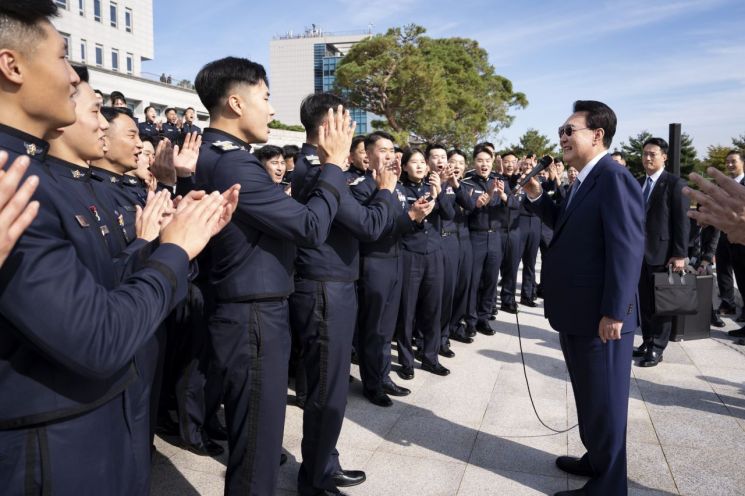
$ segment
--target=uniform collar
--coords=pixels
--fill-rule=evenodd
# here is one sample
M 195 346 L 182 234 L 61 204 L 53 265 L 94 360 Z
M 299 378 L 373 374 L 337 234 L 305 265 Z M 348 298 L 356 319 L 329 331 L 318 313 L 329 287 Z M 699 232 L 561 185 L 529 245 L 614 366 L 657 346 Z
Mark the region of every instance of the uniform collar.
M 301 149 L 300 153 L 307 156 L 310 155 L 317 155 L 317 147 L 318 146 L 307 143 L 303 143 Z
M 49 145 L 46 141 L 14 128 L 0 124 L 0 135 L 5 135 L 2 146 L 14 152 L 27 155 L 40 161 L 45 161 L 49 149 Z
M 121 184 L 124 176 L 95 166 L 91 166 L 91 177 L 98 180 L 102 181 L 106 183 L 117 184 L 117 185 Z
M 48 156 L 45 162 L 49 170 L 53 175 L 63 177 L 71 178 L 76 180 L 87 181 L 91 176 L 91 172 L 90 168 L 78 165 L 53 156 Z
M 219 141 L 225 141 L 225 140 L 233 142 L 249 151 L 252 149 L 250 144 L 231 134 L 220 129 L 208 127 L 204 131 L 202 135 L 202 141 L 204 142 L 211 143 Z
M 125 174 L 120 178 L 121 182 L 124 186 L 135 187 L 139 186 L 140 187 L 144 187 L 144 182 L 139 179 L 139 178 L 131 176 Z

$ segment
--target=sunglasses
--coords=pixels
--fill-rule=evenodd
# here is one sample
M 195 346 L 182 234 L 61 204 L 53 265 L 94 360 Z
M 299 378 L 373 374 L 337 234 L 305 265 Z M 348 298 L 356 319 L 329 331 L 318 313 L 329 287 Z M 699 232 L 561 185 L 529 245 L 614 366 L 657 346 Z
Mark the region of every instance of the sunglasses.
M 583 128 L 574 128 L 570 125 L 567 125 L 559 127 L 558 132 L 559 138 L 563 137 L 565 133 L 567 137 L 571 136 L 573 132 L 587 129 L 591 129 L 587 127 Z

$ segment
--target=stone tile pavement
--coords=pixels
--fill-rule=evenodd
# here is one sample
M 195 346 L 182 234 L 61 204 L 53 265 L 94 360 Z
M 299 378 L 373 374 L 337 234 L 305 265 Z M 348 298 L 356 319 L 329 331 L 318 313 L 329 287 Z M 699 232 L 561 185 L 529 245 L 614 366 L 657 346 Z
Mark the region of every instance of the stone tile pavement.
M 472 345 L 454 343 L 455 358 L 442 360 L 453 372 L 444 379 L 417 369 L 414 381 L 393 380 L 413 390 L 410 396 L 395 400 L 391 408 L 374 407 L 362 397 L 360 380 L 351 383 L 346 418 L 338 446 L 344 468 L 366 470 L 368 481 L 345 491 L 352 496 L 397 494 L 423 496 L 539 495 L 582 486 L 584 481 L 567 476 L 553 465 L 558 455 L 583 453 L 576 429 L 557 435 L 543 427 L 535 417 L 528 398 L 519 353 L 515 316 L 502 313 L 492 323 L 496 336 L 478 336 Z M 745 495 L 745 347 L 736 345 L 723 332 L 740 326 L 727 318 L 725 330 L 713 330 L 711 339 L 670 344 L 659 367 L 643 369 L 633 366 L 628 431 L 629 493 L 633 495 Z M 521 307 L 520 320 L 528 375 L 538 411 L 547 424 L 561 431 L 577 422 L 571 388 L 555 332 L 550 329 L 539 308 Z M 226 459 L 201 458 L 156 438 L 157 453 L 153 473 L 152 495 L 160 496 L 222 495 Z M 290 461 L 280 469 L 278 496 L 293 495 L 299 465 L 302 412 L 292 404 L 293 392 L 289 389 L 284 444 Z M 358 369 L 354 365 L 352 374 L 359 380 Z

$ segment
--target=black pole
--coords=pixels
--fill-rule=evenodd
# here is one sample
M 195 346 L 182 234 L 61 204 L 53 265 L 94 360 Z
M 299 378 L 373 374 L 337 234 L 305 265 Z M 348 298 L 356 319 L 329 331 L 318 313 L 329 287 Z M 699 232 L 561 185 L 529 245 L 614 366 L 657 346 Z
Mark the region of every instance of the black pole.
M 680 167 L 681 153 L 681 123 L 671 123 L 669 126 L 669 138 L 668 142 L 669 144 L 668 159 L 666 167 L 667 171 L 679 177 L 681 173 Z

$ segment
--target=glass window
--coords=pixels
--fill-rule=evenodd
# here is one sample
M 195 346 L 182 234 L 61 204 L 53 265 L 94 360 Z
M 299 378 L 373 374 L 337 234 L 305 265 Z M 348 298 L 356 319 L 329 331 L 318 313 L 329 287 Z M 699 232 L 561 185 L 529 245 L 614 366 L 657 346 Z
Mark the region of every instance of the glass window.
M 70 56 L 70 45 L 71 41 L 70 39 L 70 35 L 65 33 L 60 32 L 60 35 L 64 38 L 66 56 L 69 58 Z
M 128 52 L 126 59 L 126 72 L 131 75 L 133 73 L 133 69 L 134 59 L 133 54 L 129 53 Z
M 119 53 L 117 49 L 112 49 L 111 54 L 111 62 L 112 70 L 117 71 L 119 70 Z
M 110 26 L 116 28 L 118 24 L 118 8 L 116 3 L 111 1 L 110 6 Z
M 131 9 L 126 7 L 125 12 L 125 26 L 126 32 L 131 33 L 133 32 L 133 14 Z
M 103 65 L 103 46 L 99 44 L 96 44 L 95 49 L 95 62 L 96 66 L 102 67 Z
M 68 5 L 67 0 L 56 0 L 56 4 L 61 8 L 66 9 L 68 8 Z
M 80 49 L 80 59 L 83 63 L 87 61 L 87 44 L 86 40 L 82 39 L 81 38 Z
M 85 14 L 85 0 L 79 0 L 79 14 L 80 16 L 84 16 Z
M 94 20 L 98 22 L 102 22 L 101 13 L 101 0 L 93 0 L 94 10 Z

